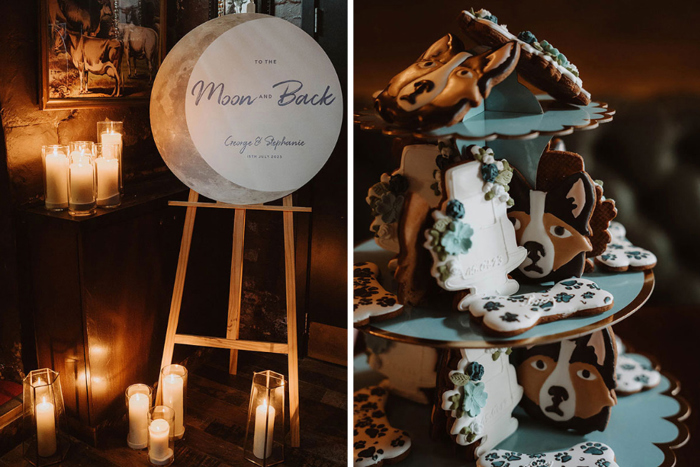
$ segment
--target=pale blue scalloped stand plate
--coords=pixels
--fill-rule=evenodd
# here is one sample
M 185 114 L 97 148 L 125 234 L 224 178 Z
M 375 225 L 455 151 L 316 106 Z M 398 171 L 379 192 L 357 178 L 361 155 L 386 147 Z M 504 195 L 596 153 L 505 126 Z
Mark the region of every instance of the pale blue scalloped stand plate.
M 657 467 L 663 465 L 673 465 L 675 457 L 671 450 L 684 444 L 688 437 L 687 429 L 679 420 L 687 416 L 688 408 L 686 403 L 671 396 L 669 389 L 676 389 L 677 385 L 664 375 L 658 387 L 643 392 L 618 398 L 618 405 L 612 408 L 610 421 L 605 431 L 582 435 L 555 429 L 529 417 L 518 407 L 514 413 L 519 422 L 519 428 L 513 435 L 499 444 L 496 448 L 532 454 L 562 450 L 587 441 L 601 442 L 610 446 L 615 453 L 617 463 L 624 467 Z M 392 426 L 408 431 L 412 440 L 412 452 L 400 465 L 404 467 L 421 467 L 438 464 L 442 467 L 472 466 L 476 464 L 456 457 L 449 442 L 436 442 L 429 437 L 431 407 L 415 403 L 392 395 L 387 403 L 387 414 Z M 354 390 L 379 383 L 383 379 L 382 375 L 369 368 L 365 356 L 354 358 Z M 650 363 L 648 359 L 638 354 L 627 354 L 644 363 Z
M 403 313 L 397 317 L 365 326 L 363 330 L 374 335 L 413 344 L 435 347 L 467 348 L 510 347 L 548 343 L 589 334 L 600 328 L 614 324 L 629 316 L 646 302 L 653 289 L 654 280 L 652 272 L 606 273 L 596 271 L 583 277 L 594 281 L 603 289 L 612 293 L 614 298 L 614 308 L 598 315 L 587 317 L 575 317 L 538 325 L 522 334 L 511 337 L 493 337 L 484 333 L 480 324 L 473 322 L 468 312 L 461 313 L 454 310 L 451 300 L 451 294 L 445 294 L 444 299 L 432 302 L 426 307 L 416 307 L 406 306 Z M 372 239 L 355 247 L 354 262 L 370 261 L 378 265 L 382 273 L 382 283 L 387 290 L 396 291 L 393 275 L 387 270 L 387 264 L 394 254 L 378 247 Z M 519 293 L 537 292 L 548 289 L 547 285 L 522 285 Z

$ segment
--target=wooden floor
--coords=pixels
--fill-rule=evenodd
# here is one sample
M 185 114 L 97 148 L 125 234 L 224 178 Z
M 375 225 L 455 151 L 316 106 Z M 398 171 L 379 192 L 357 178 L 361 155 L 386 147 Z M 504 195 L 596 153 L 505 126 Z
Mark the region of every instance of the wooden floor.
M 270 369 L 286 375 L 286 356 L 245 352 L 239 354 L 239 376 L 228 376 L 228 351 L 213 351 L 212 358 L 190 373 L 188 385 L 188 400 L 185 439 L 176 443 L 175 465 L 196 467 L 253 466 L 243 456 L 242 444 L 244 439 L 252 372 Z M 299 363 L 300 390 L 301 448 L 286 448 L 284 465 L 324 467 L 347 466 L 347 368 L 307 358 Z M 126 431 L 122 435 L 107 439 L 104 447 L 95 448 L 74 439 L 67 460 L 59 465 L 66 467 L 124 467 L 149 465 L 146 450 L 134 451 L 126 447 Z M 23 466 L 21 444 L 0 459 L 0 466 Z

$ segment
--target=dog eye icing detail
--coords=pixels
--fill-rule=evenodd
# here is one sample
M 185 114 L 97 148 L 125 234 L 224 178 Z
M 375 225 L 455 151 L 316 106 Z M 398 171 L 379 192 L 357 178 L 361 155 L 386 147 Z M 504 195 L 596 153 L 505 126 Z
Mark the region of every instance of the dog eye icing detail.
M 469 77 L 471 76 L 471 72 L 470 71 L 465 69 L 466 70 L 461 70 L 457 72 L 457 75 L 461 77 Z
M 577 371 L 577 376 L 584 380 L 591 381 L 595 380 L 596 376 L 588 370 L 584 369 Z
M 573 234 L 564 228 L 564 227 L 556 225 L 554 225 L 550 227 L 550 232 L 553 236 L 561 238 L 567 238 L 571 236 Z
M 520 230 L 521 226 L 521 223 L 519 219 L 511 217 L 510 219 L 513 224 L 514 228 L 516 231 Z
M 530 365 L 537 370 L 542 371 L 546 370 L 547 369 L 547 365 L 543 360 L 539 359 L 534 361 Z
M 428 62 L 424 62 L 419 65 L 422 68 L 431 68 L 435 66 L 435 62 L 433 61 L 426 61 Z

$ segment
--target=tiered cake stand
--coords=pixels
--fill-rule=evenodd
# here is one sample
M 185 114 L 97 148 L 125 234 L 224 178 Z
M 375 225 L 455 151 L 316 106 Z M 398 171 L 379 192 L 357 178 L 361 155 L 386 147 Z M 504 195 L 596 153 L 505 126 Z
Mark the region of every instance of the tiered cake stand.
M 606 104 L 594 102 L 586 106 L 564 104 L 546 96 L 536 96 L 518 82 L 515 73 L 494 89 L 481 108 L 472 110 L 462 123 L 429 132 L 413 132 L 387 124 L 371 110 L 356 113 L 355 122 L 364 130 L 380 131 L 389 136 L 412 137 L 427 143 L 436 143 L 440 140 L 453 140 L 459 148 L 473 144 L 490 146 L 498 159 L 508 159 L 533 185 L 540 156 L 552 137 L 570 134 L 576 131 L 596 128 L 599 124 L 611 121 L 614 113 Z M 420 307 L 407 306 L 399 317 L 358 328 L 364 332 L 391 340 L 437 348 L 484 348 L 540 345 L 583 336 L 627 318 L 647 301 L 654 287 L 654 272 L 607 273 L 597 271 L 583 275 L 614 295 L 614 308 L 597 316 L 567 319 L 539 325 L 515 337 L 495 337 L 486 335 L 478 324 L 472 322 L 468 313 L 456 312 L 448 298 Z M 520 408 L 515 411 L 520 427 L 496 448 L 529 453 L 546 452 L 568 448 L 582 441 L 592 440 L 609 444 L 615 452 L 618 465 L 641 467 L 671 466 L 675 464 L 673 450 L 685 444 L 690 436 L 682 421 L 690 414 L 688 404 L 678 396 L 680 386 L 672 376 L 662 372 L 662 382 L 655 389 L 625 397 L 619 397 L 606 430 L 582 435 L 554 429 L 526 416 Z M 443 465 L 464 465 L 464 459 L 455 458 L 450 445 L 429 439 L 430 407 L 394 397 L 389 401 L 388 412 L 393 425 L 411 433 L 413 440 L 412 454 L 401 464 L 406 466 Z M 393 254 L 380 248 L 371 240 L 355 247 L 354 262 L 372 261 L 382 269 L 383 286 L 391 292 L 397 289 L 387 265 Z M 370 369 L 361 356 L 355 359 L 355 389 L 378 383 L 383 377 Z M 552 283 L 538 285 L 522 285 L 518 293 L 543 291 Z

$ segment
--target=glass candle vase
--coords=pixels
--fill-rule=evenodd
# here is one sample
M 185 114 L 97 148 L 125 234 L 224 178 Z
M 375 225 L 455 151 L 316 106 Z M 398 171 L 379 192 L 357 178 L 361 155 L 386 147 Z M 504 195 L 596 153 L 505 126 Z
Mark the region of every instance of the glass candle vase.
M 96 204 L 96 177 L 94 157 L 94 142 L 79 141 L 70 143 L 69 170 L 69 181 L 68 185 L 69 199 L 69 211 L 71 215 L 79 216 L 84 215 L 89 215 L 95 212 Z
M 161 384 L 162 404 L 173 409 L 174 413 L 174 435 L 175 439 L 180 439 L 184 436 L 185 430 L 185 424 L 187 393 L 187 387 L 188 373 L 186 367 L 175 364 L 164 367 L 161 371 L 161 376 L 160 380 Z
M 255 464 L 265 467 L 284 462 L 285 417 L 284 412 L 285 383 L 284 376 L 269 370 L 254 373 L 249 404 L 248 417 L 244 446 L 244 457 Z
M 42 158 L 44 173 L 44 193 L 45 207 L 47 210 L 60 211 L 68 208 L 68 187 L 69 147 L 62 145 L 47 145 L 42 147 Z
M 116 207 L 120 205 L 123 192 L 122 187 L 121 152 L 117 143 L 99 143 L 94 146 L 97 186 L 97 206 L 109 208 Z
M 174 459 L 174 439 L 173 434 L 175 414 L 171 408 L 164 406 L 157 406 L 150 409 L 148 419 L 148 456 L 151 464 L 160 466 L 173 464 Z
M 41 467 L 60 463 L 65 457 L 71 444 L 65 433 L 66 424 L 65 415 L 65 410 L 59 377 L 59 373 L 49 369 L 38 369 L 30 372 L 23 381 L 23 427 L 25 438 L 23 445 L 23 452 L 25 459 L 35 466 Z
M 114 121 L 106 120 L 97 122 L 97 143 L 104 144 L 118 144 L 118 153 L 113 156 L 121 160 L 121 154 L 123 146 L 123 122 L 119 121 Z
M 128 387 L 125 393 L 127 410 L 129 423 L 129 429 L 127 439 L 127 443 L 130 448 L 138 450 L 146 448 L 148 445 L 149 429 L 149 412 L 151 408 L 152 398 L 152 391 L 150 387 L 144 384 L 135 384 Z

